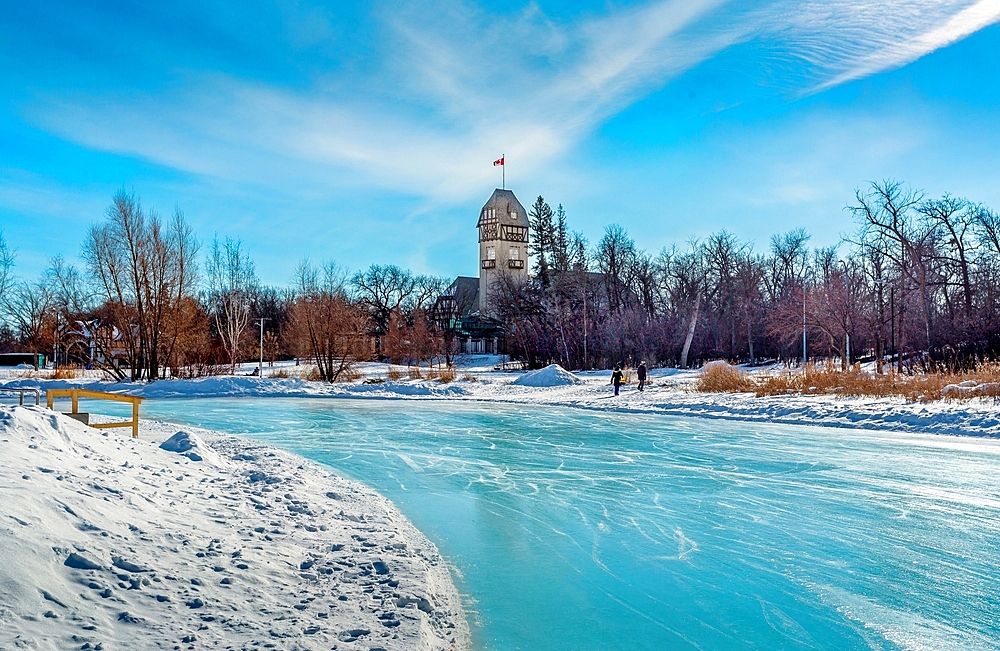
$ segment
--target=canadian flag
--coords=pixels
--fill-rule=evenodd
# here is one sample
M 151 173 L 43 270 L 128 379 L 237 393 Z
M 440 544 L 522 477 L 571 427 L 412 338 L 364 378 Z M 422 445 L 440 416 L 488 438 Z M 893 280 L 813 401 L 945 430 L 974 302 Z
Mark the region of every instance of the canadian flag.
M 501 158 L 494 161 L 493 165 L 496 166 L 503 166 L 504 164 L 504 157 L 501 157 Z

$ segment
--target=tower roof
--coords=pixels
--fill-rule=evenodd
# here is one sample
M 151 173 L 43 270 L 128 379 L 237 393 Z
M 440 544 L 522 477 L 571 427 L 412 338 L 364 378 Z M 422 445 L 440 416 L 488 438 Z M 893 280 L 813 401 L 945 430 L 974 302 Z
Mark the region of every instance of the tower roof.
M 495 213 L 502 223 L 519 226 L 528 227 L 530 226 L 527 213 L 514 194 L 511 190 L 501 189 L 495 189 L 493 194 L 483 207 L 481 211 L 480 220 L 486 209 L 491 208 L 495 209 Z M 513 212 L 516 216 L 512 221 L 510 216 Z

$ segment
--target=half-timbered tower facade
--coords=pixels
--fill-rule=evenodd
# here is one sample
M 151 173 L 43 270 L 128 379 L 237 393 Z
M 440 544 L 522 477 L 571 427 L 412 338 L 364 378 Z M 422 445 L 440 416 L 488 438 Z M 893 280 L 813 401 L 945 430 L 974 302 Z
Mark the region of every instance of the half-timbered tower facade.
M 490 304 L 491 288 L 501 274 L 508 274 L 517 278 L 526 277 L 528 272 L 527 266 L 529 230 L 528 214 L 511 190 L 496 189 L 491 197 L 481 210 L 478 223 L 480 251 L 479 298 L 479 310 L 482 315 L 488 317 L 496 316 Z

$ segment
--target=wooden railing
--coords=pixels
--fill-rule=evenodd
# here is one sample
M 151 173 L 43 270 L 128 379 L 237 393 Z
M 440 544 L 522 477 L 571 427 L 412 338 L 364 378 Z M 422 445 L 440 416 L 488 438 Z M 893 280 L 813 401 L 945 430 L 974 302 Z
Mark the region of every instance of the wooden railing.
M 17 393 L 20 395 L 19 404 L 23 406 L 24 402 L 24 393 L 33 393 L 35 396 L 35 405 L 39 405 L 40 395 L 40 390 L 36 388 L 0 388 L 0 393 Z
M 139 405 L 145 399 L 138 397 L 79 389 L 48 389 L 46 393 L 48 409 L 52 409 L 54 398 L 67 397 L 71 399 L 73 415 L 79 413 L 79 398 L 98 399 L 128 403 L 132 403 L 132 420 L 104 423 L 87 424 L 95 428 L 101 428 L 132 427 L 132 436 L 138 438 L 139 416 Z

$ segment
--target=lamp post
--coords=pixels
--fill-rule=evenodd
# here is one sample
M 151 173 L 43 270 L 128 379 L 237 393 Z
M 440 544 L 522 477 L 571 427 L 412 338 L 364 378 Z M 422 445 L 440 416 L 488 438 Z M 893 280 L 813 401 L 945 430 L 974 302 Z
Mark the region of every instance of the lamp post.
M 802 326 L 802 363 L 804 367 L 807 362 L 807 345 L 806 322 L 806 280 L 804 275 L 803 277 L 803 287 L 802 289 L 803 297 Z
M 851 364 L 850 333 L 851 325 L 850 296 L 851 288 L 849 280 L 849 272 L 847 260 L 842 260 L 843 270 L 844 275 L 843 278 L 845 301 L 844 326 L 845 332 L 844 367 L 845 371 Z
M 257 319 L 259 323 L 260 331 L 259 365 L 259 377 L 263 379 L 263 342 L 264 326 L 264 322 L 271 319 L 262 317 Z

